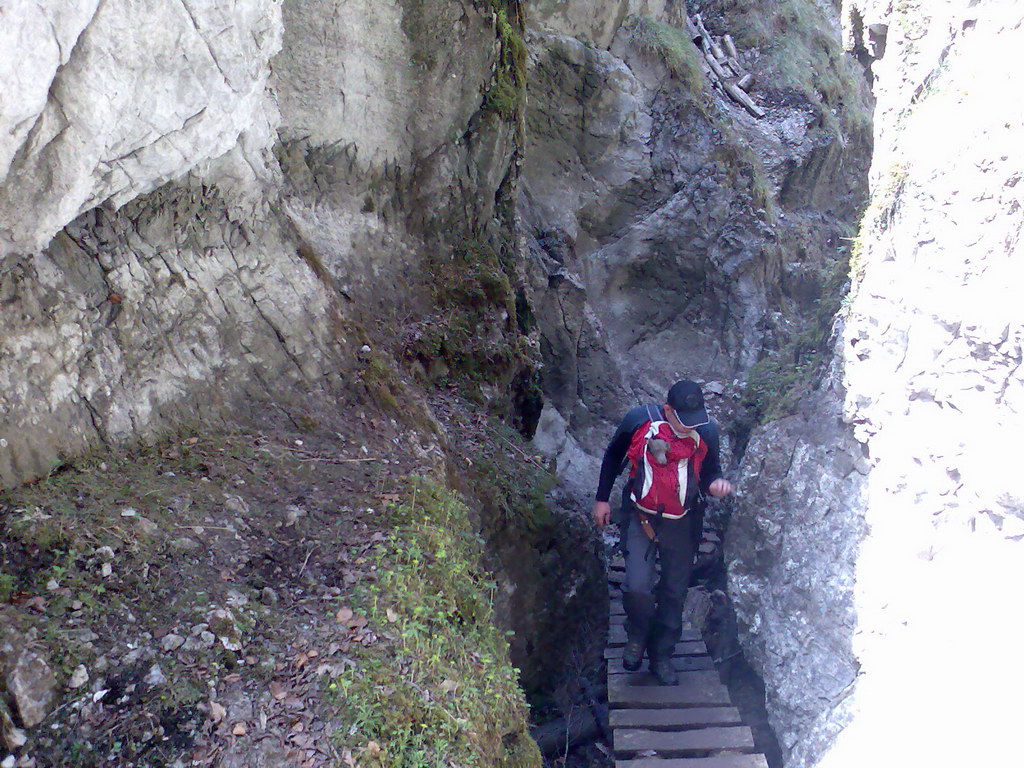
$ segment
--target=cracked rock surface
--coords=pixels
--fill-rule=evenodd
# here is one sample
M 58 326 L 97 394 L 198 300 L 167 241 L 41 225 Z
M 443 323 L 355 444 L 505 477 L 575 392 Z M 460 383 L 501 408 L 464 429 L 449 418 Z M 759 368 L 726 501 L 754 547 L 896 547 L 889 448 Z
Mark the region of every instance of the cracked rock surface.
M 793 418 L 768 425 L 754 435 L 744 463 L 745 500 L 733 520 L 730 577 L 749 657 L 766 676 L 769 709 L 791 766 L 848 766 L 876 760 L 884 743 L 886 764 L 959 765 L 966 761 L 1006 765 L 1016 753 L 1014 713 L 1020 711 L 1021 670 L 976 644 L 1020 635 L 1020 616 L 1008 607 L 1009 587 L 1023 579 L 1024 491 L 1014 448 L 1024 423 L 1019 282 L 1024 112 L 1005 95 L 1019 68 L 1024 17 L 1014 4 L 982 2 L 968 4 L 945 2 L 896 6 L 873 2 L 851 2 L 848 35 L 867 57 L 877 101 L 871 201 L 864 219 L 845 327 L 839 329 L 833 374 Z
M 0 65 L 6 95 L 0 107 L 0 413 L 0 487 L 34 479 L 92 446 L 149 436 L 163 429 L 239 414 L 239 403 L 251 397 L 301 398 L 306 391 L 336 391 L 349 376 L 355 352 L 378 327 L 383 333 L 430 302 L 422 267 L 428 255 L 448 252 L 471 236 L 495 237 L 497 200 L 513 166 L 514 126 L 481 110 L 498 48 L 492 14 L 471 2 L 280 3 L 275 0 L 114 0 L 68 3 L 49 0 L 6 11 L 0 29 Z

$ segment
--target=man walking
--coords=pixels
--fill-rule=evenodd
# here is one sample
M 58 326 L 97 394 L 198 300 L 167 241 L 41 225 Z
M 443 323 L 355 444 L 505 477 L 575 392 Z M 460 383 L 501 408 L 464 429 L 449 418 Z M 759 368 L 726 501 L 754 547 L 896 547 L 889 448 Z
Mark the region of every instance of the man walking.
M 623 601 L 626 614 L 627 641 L 623 656 L 623 667 L 630 671 L 638 670 L 646 649 L 651 671 L 662 685 L 676 685 L 678 678 L 671 656 L 681 634 L 683 608 L 697 546 L 701 537 L 706 493 L 719 499 L 733 492 L 733 485 L 723 477 L 720 464 L 718 426 L 708 418 L 700 385 L 685 379 L 674 384 L 668 391 L 665 404 L 640 406 L 627 412 L 604 453 L 593 515 L 599 529 L 608 524 L 611 515 L 609 497 L 616 478 L 629 462 L 630 474 L 620 525 L 627 520 L 625 539 L 626 579 Z M 661 579 L 656 579 L 656 557 L 661 563 Z

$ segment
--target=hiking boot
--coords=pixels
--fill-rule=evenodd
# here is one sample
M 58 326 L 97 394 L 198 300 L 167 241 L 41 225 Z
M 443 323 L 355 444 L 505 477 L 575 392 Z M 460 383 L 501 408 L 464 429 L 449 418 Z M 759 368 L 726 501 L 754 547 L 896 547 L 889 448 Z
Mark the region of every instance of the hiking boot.
M 640 668 L 645 649 L 645 645 L 643 641 L 637 640 L 627 640 L 623 653 L 623 667 L 626 671 L 635 672 Z
M 657 680 L 660 685 L 667 686 L 673 686 L 678 684 L 678 674 L 672 661 L 671 657 L 659 656 L 650 660 L 650 670 Z

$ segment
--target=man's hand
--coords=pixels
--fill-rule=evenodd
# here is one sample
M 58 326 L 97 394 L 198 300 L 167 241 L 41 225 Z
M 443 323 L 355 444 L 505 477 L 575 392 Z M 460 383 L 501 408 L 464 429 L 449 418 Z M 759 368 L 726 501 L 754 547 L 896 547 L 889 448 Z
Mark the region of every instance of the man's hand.
M 716 498 L 722 498 L 733 492 L 733 485 L 727 480 L 723 478 L 718 478 L 709 485 L 709 493 Z
M 611 511 L 609 502 L 595 501 L 593 509 L 593 515 L 595 523 L 599 529 L 603 529 L 610 521 Z

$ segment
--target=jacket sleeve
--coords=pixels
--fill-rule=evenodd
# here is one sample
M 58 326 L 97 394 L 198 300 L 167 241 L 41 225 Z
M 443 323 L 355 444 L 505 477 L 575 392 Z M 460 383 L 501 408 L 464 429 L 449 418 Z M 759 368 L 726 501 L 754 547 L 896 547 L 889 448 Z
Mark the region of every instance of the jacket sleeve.
M 701 468 L 700 488 L 706 495 L 712 482 L 723 476 L 720 460 L 719 450 L 720 446 L 719 430 L 717 425 L 713 422 L 697 430 L 707 444 L 708 451 Z
M 596 501 L 608 502 L 614 482 L 623 469 L 627 452 L 632 438 L 633 430 L 625 430 L 621 424 L 605 450 L 600 472 Z
M 645 423 L 658 417 L 658 406 L 653 405 L 635 407 L 627 413 L 620 424 L 606 449 L 601 466 L 596 501 L 605 502 L 609 500 L 610 494 L 615 481 L 626 465 L 626 457 L 634 432 Z

